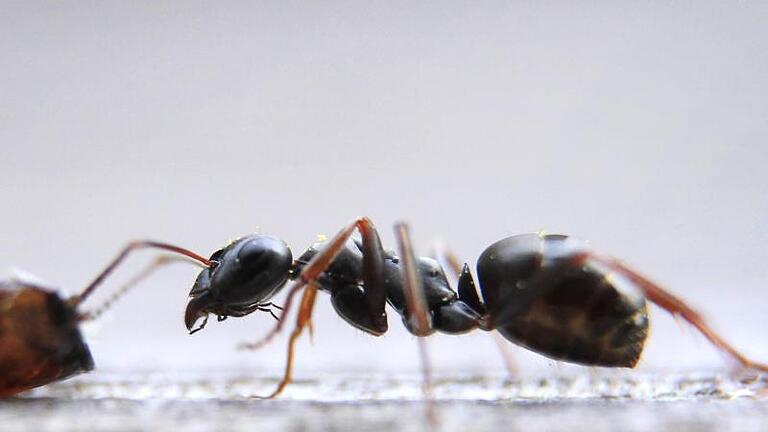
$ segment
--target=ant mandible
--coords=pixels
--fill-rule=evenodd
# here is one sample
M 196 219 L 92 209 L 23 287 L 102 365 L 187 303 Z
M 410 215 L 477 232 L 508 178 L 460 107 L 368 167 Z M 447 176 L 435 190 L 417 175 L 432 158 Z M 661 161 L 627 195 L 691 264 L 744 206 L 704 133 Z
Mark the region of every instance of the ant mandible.
M 437 331 L 450 334 L 462 334 L 475 329 L 496 330 L 509 341 L 550 358 L 589 366 L 634 367 L 640 358 L 648 332 L 646 299 L 689 322 L 713 344 L 747 368 L 768 372 L 768 366 L 749 360 L 710 328 L 699 314 L 680 299 L 616 259 L 596 253 L 584 242 L 565 235 L 534 233 L 508 237 L 489 246 L 478 259 L 477 270 L 482 302 L 479 297 L 468 264 L 461 268 L 456 292 L 451 288 L 441 265 L 434 259 L 415 256 L 407 227 L 403 222 L 395 226 L 400 256 L 384 251 L 377 232 L 369 218 L 362 217 L 348 225 L 330 240 L 313 245 L 294 261 L 289 247 L 281 239 L 266 235 L 252 235 L 238 239 L 210 256 L 211 265 L 200 273 L 191 291 L 185 314 L 186 327 L 193 333 L 203 328 L 209 313 L 217 315 L 220 321 L 229 316 L 240 317 L 257 310 L 268 310 L 269 300 L 290 280 L 296 281 L 288 289 L 283 316 L 289 312 L 295 296 L 303 290 L 295 325 L 289 339 L 285 373 L 277 388 L 267 398 L 278 396 L 291 380 L 295 343 L 305 328 L 312 330 L 311 318 L 317 290 L 330 292 L 333 308 L 349 324 L 374 336 L 383 335 L 388 329 L 385 304 L 389 303 L 401 316 L 406 329 L 419 339 L 427 390 L 429 372 L 423 338 Z M 268 343 L 281 329 L 286 320 L 282 319 L 259 342 L 241 345 L 241 349 L 256 349 Z M 458 263 L 449 256 L 444 259 L 459 273 Z M 362 239 L 351 237 L 356 229 Z M 197 328 L 193 327 L 200 318 L 203 323 Z

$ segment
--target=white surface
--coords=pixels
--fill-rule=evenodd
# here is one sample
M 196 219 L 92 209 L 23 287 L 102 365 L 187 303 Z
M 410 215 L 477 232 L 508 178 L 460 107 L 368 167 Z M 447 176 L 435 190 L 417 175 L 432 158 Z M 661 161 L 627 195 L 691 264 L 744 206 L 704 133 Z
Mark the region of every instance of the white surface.
M 85 284 L 128 239 L 147 237 L 178 243 L 206 254 L 232 238 L 258 229 L 281 236 L 299 253 L 320 233 L 331 234 L 359 213 L 371 216 L 381 229 L 386 244 L 392 246 L 391 224 L 402 217 L 410 221 L 421 252 L 440 237 L 472 263 L 486 245 L 507 235 L 541 229 L 578 235 L 651 275 L 700 307 L 731 340 L 750 354 L 768 361 L 764 307 L 767 300 L 768 139 L 768 5 L 759 2 L 531 4 L 505 2 L 377 3 L 234 2 L 226 4 L 144 2 L 79 4 L 7 2 L 0 5 L 0 152 L 0 265 L 20 267 L 72 292 Z M 235 343 L 261 335 L 272 319 L 265 315 L 213 324 L 193 338 L 186 335 L 180 317 L 196 270 L 176 266 L 125 299 L 89 338 L 100 370 L 191 370 L 246 369 L 276 372 L 283 366 L 283 341 L 259 353 L 236 353 Z M 335 316 L 325 298 L 317 307 L 315 347 L 300 346 L 297 370 L 417 371 L 415 345 L 392 314 L 390 334 L 377 340 L 354 331 Z M 662 369 L 722 365 L 719 356 L 702 341 L 657 312 L 645 363 Z M 492 341 L 482 334 L 458 338 L 438 337 L 431 345 L 438 371 L 502 370 Z M 555 372 L 561 367 L 521 353 L 523 366 Z M 134 258 L 113 283 L 150 258 L 144 254 Z
M 20 398 L 0 401 L 0 420 L 5 430 L 21 431 L 118 430 L 177 430 L 194 431 L 221 430 L 244 431 L 259 430 L 332 431 L 336 430 L 463 431 L 468 429 L 482 431 L 612 431 L 618 429 L 632 431 L 650 430 L 691 431 L 764 431 L 768 412 L 766 402 L 754 396 L 761 390 L 765 391 L 766 380 L 740 382 L 731 378 L 704 373 L 684 375 L 611 374 L 505 379 L 497 377 L 440 377 L 435 387 L 437 427 L 427 428 L 426 405 L 417 379 L 405 377 L 323 375 L 292 386 L 277 400 L 248 399 L 247 395 L 273 389 L 274 380 L 217 376 L 118 375 L 110 378 L 90 376 L 35 391 Z
M 764 402 L 768 381 L 753 374 L 733 375 L 704 372 L 678 374 L 605 371 L 591 374 L 559 374 L 555 376 L 456 375 L 432 377 L 432 399 L 439 402 L 456 401 L 510 403 L 551 403 L 570 400 L 589 401 L 623 400 L 632 402 L 673 401 L 754 400 Z M 153 373 L 88 374 L 22 394 L 21 398 L 53 398 L 61 401 L 72 400 L 105 399 L 187 401 L 203 400 L 254 401 L 260 396 L 270 394 L 278 384 L 278 380 L 229 371 L 225 373 L 198 375 L 157 372 Z M 270 402 L 302 401 L 324 403 L 364 403 L 405 401 L 422 402 L 428 399 L 422 387 L 423 378 L 418 375 L 370 374 L 320 374 L 311 378 L 290 383 L 281 394 Z

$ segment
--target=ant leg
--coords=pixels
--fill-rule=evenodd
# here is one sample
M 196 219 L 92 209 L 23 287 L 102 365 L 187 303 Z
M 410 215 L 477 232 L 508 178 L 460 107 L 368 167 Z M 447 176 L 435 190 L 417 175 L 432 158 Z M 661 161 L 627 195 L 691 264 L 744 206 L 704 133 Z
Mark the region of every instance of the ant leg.
M 621 262 L 615 259 L 598 255 L 593 253 L 590 258 L 604 264 L 626 276 L 641 288 L 647 299 L 651 301 L 675 316 L 679 316 L 692 325 L 710 341 L 714 346 L 728 354 L 745 368 L 768 373 L 768 365 L 752 361 L 738 351 L 710 327 L 699 313 L 687 305 L 684 301 Z
M 277 321 L 281 320 L 280 319 L 274 312 L 272 309 L 265 308 L 265 309 L 260 308 L 257 310 L 267 312 Z
M 456 253 L 442 244 L 439 244 L 434 247 L 434 253 L 435 259 L 439 262 L 442 267 L 450 269 L 453 277 L 458 278 L 454 281 L 458 286 L 459 299 L 465 302 L 473 309 L 485 316 L 486 312 L 485 305 L 480 302 L 475 284 L 468 267 L 466 263 L 462 264 Z M 516 376 L 519 370 L 517 363 L 511 350 L 508 342 L 497 332 L 491 329 L 491 335 L 501 357 L 509 376 Z
M 125 246 L 123 249 L 101 273 L 78 295 L 72 297 L 67 301 L 71 306 L 75 307 L 81 304 L 104 280 L 108 276 L 119 266 L 132 251 L 143 248 L 154 248 L 168 251 L 179 254 L 200 262 L 204 266 L 209 267 L 213 262 L 189 250 L 174 245 L 146 240 L 132 242 Z
M 268 303 L 259 304 L 260 307 L 273 307 L 277 309 L 282 311 L 283 309 L 282 307 L 272 302 L 268 302 Z
M 282 329 L 285 320 L 280 319 L 272 329 L 264 336 L 256 342 L 246 343 L 241 343 L 237 346 L 239 350 L 256 350 L 268 344 Z M 294 296 L 304 288 L 306 284 L 303 280 L 299 280 L 290 287 L 284 304 L 282 316 L 285 317 L 291 309 Z
M 367 290 L 367 300 L 372 307 L 379 307 L 383 314 L 386 298 L 386 294 L 383 288 L 383 250 L 377 233 L 371 221 L 367 217 L 362 217 L 345 227 L 331 239 L 323 249 L 310 260 L 302 270 L 297 280 L 290 289 L 283 308 L 283 317 L 290 311 L 294 296 L 302 289 L 304 290 L 294 328 L 289 338 L 286 367 L 284 375 L 276 390 L 265 398 L 273 398 L 280 394 L 287 385 L 291 382 L 295 343 L 305 327 L 311 327 L 311 317 L 317 291 L 316 280 L 320 275 L 343 249 L 347 241 L 356 229 L 360 230 L 363 241 L 363 274 L 364 284 L 372 289 Z M 281 330 L 285 320 L 281 319 L 265 337 L 255 343 L 239 345 L 239 349 L 257 349 L 269 342 Z
M 268 303 L 255 305 L 254 311 L 268 312 L 276 321 L 279 321 L 280 319 L 274 312 L 271 307 L 276 306 L 271 303 Z M 249 311 L 249 313 L 251 312 L 253 311 Z
M 426 299 L 420 274 L 419 274 L 408 227 L 404 222 L 399 222 L 395 224 L 395 233 L 403 263 L 404 275 L 404 291 L 407 309 L 406 312 L 409 323 L 413 333 L 419 337 L 423 337 L 428 336 L 433 333 L 431 320 L 428 309 Z
M 493 331 L 491 334 L 495 344 L 502 358 L 505 367 L 510 378 L 513 378 L 518 375 L 519 369 L 518 365 L 510 348 L 509 342 L 505 339 L 497 332 Z
M 647 299 L 673 315 L 681 317 L 693 326 L 712 343 L 715 347 L 728 354 L 744 367 L 768 373 L 768 365 L 752 361 L 738 351 L 711 328 L 700 314 L 689 306 L 681 299 L 639 273 L 614 258 L 601 255 L 593 251 L 578 253 L 560 265 L 578 267 L 592 261 L 601 264 L 626 276 L 640 288 Z M 500 307 L 495 318 L 496 324 L 516 314 L 521 307 L 525 307 L 529 299 L 521 296 L 518 302 Z M 555 268 L 548 272 L 541 272 L 531 281 L 531 285 L 548 286 L 553 286 L 553 282 L 561 272 Z
M 286 364 L 284 376 L 276 389 L 270 394 L 266 396 L 256 398 L 263 399 L 270 399 L 279 395 L 292 380 L 292 373 L 294 357 L 294 352 L 295 344 L 303 329 L 310 321 L 317 291 L 314 281 L 307 284 L 301 302 L 297 318 L 295 327 L 290 336 L 288 346 Z
M 406 313 L 412 333 L 417 336 L 420 356 L 422 365 L 423 383 L 423 389 L 429 401 L 428 410 L 428 417 L 431 424 L 436 425 L 436 418 L 432 390 L 430 365 L 425 337 L 433 332 L 431 320 L 427 307 L 426 297 L 423 288 L 421 277 L 418 271 L 408 227 L 404 222 L 398 222 L 395 226 L 395 232 L 401 257 L 403 261 L 404 285 L 404 290 L 407 308 Z
M 186 261 L 186 259 L 181 257 L 175 256 L 164 255 L 158 257 L 122 286 L 117 289 L 110 297 L 92 311 L 78 314 L 78 321 L 86 321 L 95 320 L 114 304 L 117 300 L 160 268 L 172 263 Z
M 387 316 L 385 311 L 386 299 L 386 288 L 384 284 L 384 272 L 385 254 L 378 235 L 371 224 L 360 228 L 362 235 L 362 244 L 355 240 L 355 245 L 360 248 L 362 255 L 362 284 L 358 282 L 350 283 L 335 281 L 330 289 L 332 306 L 339 315 L 349 324 L 356 328 L 374 336 L 380 336 L 388 330 Z

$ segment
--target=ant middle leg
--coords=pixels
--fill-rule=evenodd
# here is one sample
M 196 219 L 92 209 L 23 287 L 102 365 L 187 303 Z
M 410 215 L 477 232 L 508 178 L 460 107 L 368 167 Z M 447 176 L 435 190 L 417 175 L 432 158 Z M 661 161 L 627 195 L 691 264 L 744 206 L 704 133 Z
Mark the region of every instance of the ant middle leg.
M 400 254 L 403 261 L 404 291 L 406 306 L 406 317 L 410 331 L 415 335 L 419 337 L 423 337 L 428 336 L 434 332 L 431 319 L 428 308 L 426 296 L 423 290 L 423 284 L 416 263 L 416 259 L 409 231 L 408 225 L 402 221 L 395 224 L 395 232 Z
M 415 254 L 410 236 L 408 225 L 403 222 L 397 222 L 395 226 L 395 232 L 403 265 L 404 292 L 407 307 L 405 311 L 405 317 L 409 324 L 409 331 L 417 336 L 419 352 L 422 367 L 423 385 L 423 391 L 428 399 L 427 416 L 431 425 L 437 425 L 437 417 L 435 410 L 431 379 L 431 370 L 427 346 L 425 337 L 433 333 L 432 321 L 429 313 L 426 295 L 423 288 L 423 284 L 417 267 Z
M 279 319 L 281 318 L 277 316 L 272 309 L 268 308 L 258 308 L 259 311 L 268 312 L 272 317 L 274 319 L 277 321 L 281 320 Z

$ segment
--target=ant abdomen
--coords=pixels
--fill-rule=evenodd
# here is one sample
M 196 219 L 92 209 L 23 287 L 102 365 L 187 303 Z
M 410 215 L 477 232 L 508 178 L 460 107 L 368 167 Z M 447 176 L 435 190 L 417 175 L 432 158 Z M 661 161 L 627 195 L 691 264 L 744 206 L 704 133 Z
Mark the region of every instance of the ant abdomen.
M 507 238 L 492 245 L 483 252 L 478 261 L 478 277 L 484 299 L 491 314 L 492 325 L 508 340 L 551 358 L 587 365 L 633 367 L 639 359 L 648 333 L 648 321 L 645 298 L 637 285 L 618 271 L 590 259 L 590 249 L 585 242 L 562 235 L 525 234 Z

